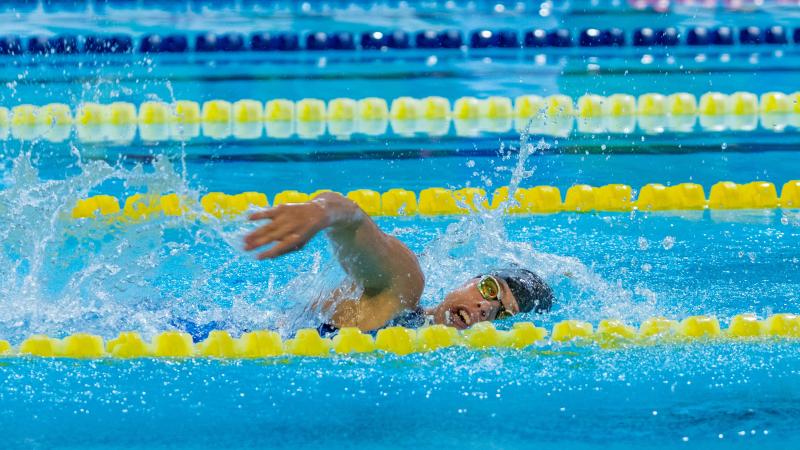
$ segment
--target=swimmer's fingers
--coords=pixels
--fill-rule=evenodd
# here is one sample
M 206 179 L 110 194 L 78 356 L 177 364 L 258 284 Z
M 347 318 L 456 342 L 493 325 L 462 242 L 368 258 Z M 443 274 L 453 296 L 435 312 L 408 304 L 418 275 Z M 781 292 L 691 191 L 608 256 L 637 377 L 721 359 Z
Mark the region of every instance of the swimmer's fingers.
M 260 239 L 264 235 L 270 233 L 277 229 L 280 225 L 278 221 L 273 221 L 255 229 L 249 233 L 244 237 L 245 244 L 250 244 L 255 242 Z
M 305 245 L 308 239 L 299 234 L 293 233 L 266 251 L 259 254 L 257 258 L 260 260 L 268 259 L 272 259 L 300 249 Z
M 274 219 L 279 213 L 281 209 L 280 207 L 275 207 L 254 213 L 249 216 L 249 220 L 253 221 L 267 219 Z
M 245 237 L 245 250 L 251 250 L 268 244 L 277 240 L 281 240 L 283 236 L 288 234 L 293 230 L 293 225 L 280 220 L 275 220 L 253 231 Z

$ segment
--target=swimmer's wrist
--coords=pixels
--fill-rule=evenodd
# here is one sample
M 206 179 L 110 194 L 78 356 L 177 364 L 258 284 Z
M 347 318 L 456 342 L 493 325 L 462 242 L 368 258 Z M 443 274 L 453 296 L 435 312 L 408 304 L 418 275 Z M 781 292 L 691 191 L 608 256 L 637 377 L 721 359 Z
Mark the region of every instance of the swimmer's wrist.
M 324 224 L 324 228 L 341 228 L 355 225 L 360 222 L 364 214 L 358 206 L 354 202 L 338 193 L 329 192 L 325 192 L 314 198 L 311 202 L 321 207 L 324 213 L 326 219 Z

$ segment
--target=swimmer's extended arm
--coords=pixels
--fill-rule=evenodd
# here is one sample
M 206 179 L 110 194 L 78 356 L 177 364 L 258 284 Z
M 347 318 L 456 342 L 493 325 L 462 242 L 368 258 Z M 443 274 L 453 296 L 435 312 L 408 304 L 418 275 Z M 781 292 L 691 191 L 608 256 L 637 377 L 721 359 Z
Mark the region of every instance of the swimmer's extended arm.
M 336 193 L 323 193 L 310 202 L 305 203 L 281 205 L 252 215 L 251 220 L 271 219 L 271 222 L 255 230 L 245 238 L 246 250 L 252 250 L 275 242 L 274 246 L 258 255 L 259 259 L 274 258 L 300 249 L 319 231 L 327 229 L 342 267 L 364 290 L 363 299 L 339 302 L 333 315 L 334 324 L 338 326 L 357 326 L 365 330 L 380 327 L 402 310 L 416 308 L 424 286 L 424 279 L 416 256 L 399 240 L 382 232 L 370 217 L 352 201 Z

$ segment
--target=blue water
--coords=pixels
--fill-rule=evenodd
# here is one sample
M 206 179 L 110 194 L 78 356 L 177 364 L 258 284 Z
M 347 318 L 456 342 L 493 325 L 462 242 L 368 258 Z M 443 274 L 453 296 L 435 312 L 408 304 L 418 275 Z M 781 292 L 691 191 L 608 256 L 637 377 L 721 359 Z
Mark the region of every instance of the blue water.
M 437 448 L 614 448 L 792 448 L 797 444 L 798 348 L 791 345 L 692 346 L 679 353 L 662 347 L 598 353 L 575 348 L 554 354 L 500 351 L 481 353 L 453 350 L 420 357 L 382 357 L 226 363 L 202 361 L 174 363 L 151 361 L 128 362 L 14 361 L 3 367 L 10 378 L 2 384 L 4 403 L 14 404 L 14 413 L 3 408 L 2 421 L 16 426 L 3 429 L 6 448 L 182 448 L 396 448 L 400 447 Z
M 521 351 L 456 349 L 401 357 L 381 354 L 323 359 L 284 357 L 260 361 L 85 361 L 0 358 L 0 434 L 7 449 L 407 448 L 677 449 L 800 448 L 800 344 L 793 342 L 730 343 L 726 342 L 616 349 L 546 345 Z M 259 263 L 241 249 L 241 237 L 252 224 L 192 217 L 160 218 L 132 224 L 68 220 L 73 202 L 93 194 L 178 193 L 194 198 L 211 191 L 276 193 L 289 188 L 303 191 L 477 186 L 489 190 L 508 184 L 519 157 L 519 135 L 498 136 L 427 138 L 298 139 L 117 145 L 5 141 L 0 144 L 0 337 L 17 344 L 34 332 L 60 337 L 83 330 L 110 339 L 123 330 L 137 330 L 147 337 L 187 322 L 214 323 L 236 335 L 245 329 L 274 328 L 286 338 L 321 319 L 304 310 L 310 300 L 337 286 L 343 276 L 322 236 L 302 251 L 276 261 Z M 228 55 L 0 57 L 0 105 L 188 99 L 384 97 L 489 95 L 675 92 L 798 90 L 798 46 L 774 48 L 580 49 L 542 51 L 544 61 L 532 51 L 408 52 L 405 56 L 356 54 Z M 620 319 L 635 325 L 656 314 L 677 319 L 696 314 L 716 315 L 724 326 L 735 313 L 800 312 L 800 215 L 797 210 L 565 214 L 514 217 L 378 218 L 379 227 L 403 240 L 419 256 L 428 281 L 422 303 L 433 306 L 450 289 L 485 269 L 517 262 L 538 272 L 553 286 L 558 300 L 551 315 L 517 317 L 548 327 L 561 319 Z M 280 13 L 216 2 L 174 2 L 166 12 L 147 2 L 93 2 L 93 16 L 78 2 L 58 13 L 49 6 L 3 6 L 0 19 L 5 34 L 120 33 L 281 30 L 443 29 L 618 26 L 629 32 L 637 26 L 796 25 L 798 8 L 769 4 L 747 13 L 675 5 L 671 13 L 636 12 L 625 6 L 557 4 L 551 15 L 510 11 L 499 13 L 482 1 L 469 14 L 430 3 L 367 9 L 334 7 L 310 13 L 282 4 Z M 800 176 L 797 129 L 789 127 L 782 134 L 769 131 L 644 135 L 581 134 L 546 139 L 522 165 L 529 171 L 521 186 L 591 184 L 700 183 L 708 193 L 713 182 L 767 180 L 780 185 Z

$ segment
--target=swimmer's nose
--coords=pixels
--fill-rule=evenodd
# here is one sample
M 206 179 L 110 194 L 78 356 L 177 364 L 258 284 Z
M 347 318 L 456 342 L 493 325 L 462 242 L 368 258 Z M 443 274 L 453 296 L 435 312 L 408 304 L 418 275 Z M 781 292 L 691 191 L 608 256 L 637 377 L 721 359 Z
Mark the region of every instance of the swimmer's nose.
M 485 300 L 482 300 L 476 304 L 480 320 L 487 320 L 490 316 L 493 307 L 491 303 Z

